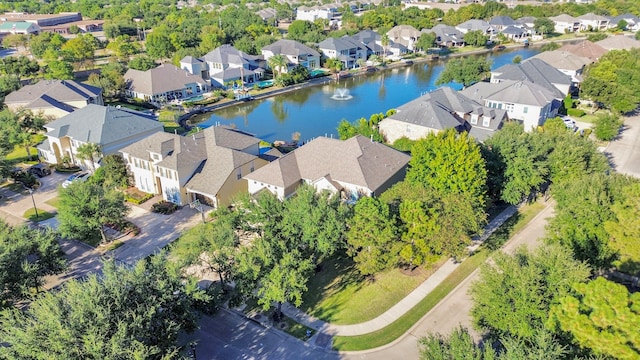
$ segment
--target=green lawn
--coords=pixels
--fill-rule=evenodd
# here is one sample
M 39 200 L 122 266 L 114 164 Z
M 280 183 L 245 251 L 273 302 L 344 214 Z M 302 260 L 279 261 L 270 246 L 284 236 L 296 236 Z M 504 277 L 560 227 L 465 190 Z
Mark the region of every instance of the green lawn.
M 15 146 L 13 151 L 6 156 L 6 160 L 13 162 L 20 162 L 27 161 L 27 153 L 25 147 L 20 145 L 21 146 Z M 33 144 L 37 144 L 43 141 L 47 137 L 43 134 L 33 135 Z M 37 161 L 37 152 L 36 145 L 30 146 L 30 152 L 32 161 Z
M 38 209 L 37 212 L 38 216 L 36 218 L 36 212 L 34 208 L 30 208 L 30 209 L 26 211 L 23 215 L 23 217 L 31 221 L 36 222 L 42 221 L 55 217 L 55 215 L 56 214 L 47 212 L 41 209 Z
M 57 196 L 53 198 L 46 201 L 44 202 L 47 204 L 53 207 L 58 208 L 59 206 L 59 199 Z

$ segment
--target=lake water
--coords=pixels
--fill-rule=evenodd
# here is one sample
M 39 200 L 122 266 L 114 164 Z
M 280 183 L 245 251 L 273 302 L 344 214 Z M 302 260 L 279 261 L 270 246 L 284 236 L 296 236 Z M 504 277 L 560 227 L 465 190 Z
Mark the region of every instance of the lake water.
M 363 117 L 368 119 L 372 114 L 386 112 L 437 88 L 435 82 L 444 68 L 444 61 L 440 60 L 414 64 L 409 66 L 375 72 L 367 75 L 342 79 L 338 82 L 333 81 L 329 84 L 310 87 L 262 100 L 256 100 L 213 112 L 204 116 L 198 126 L 207 127 L 216 124 L 232 126 L 255 135 L 259 138 L 271 142 L 278 140 L 290 141 L 294 132 L 299 132 L 302 140 L 309 140 L 318 136 L 337 136 L 337 125 L 343 118 L 351 122 Z M 515 56 L 519 56 L 524 60 L 538 53 L 539 49 L 528 48 L 519 49 L 481 55 L 492 60 L 492 69 L 511 63 Z M 335 100 L 337 92 L 347 92 L 351 97 L 347 100 Z M 447 85 L 457 89 L 462 88 L 459 84 L 452 83 Z

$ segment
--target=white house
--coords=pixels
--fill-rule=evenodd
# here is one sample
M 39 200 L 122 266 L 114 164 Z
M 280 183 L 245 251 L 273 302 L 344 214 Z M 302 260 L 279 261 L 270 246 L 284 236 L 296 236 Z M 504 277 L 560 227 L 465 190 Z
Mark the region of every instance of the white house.
M 410 156 L 404 153 L 360 135 L 357 135 L 347 140 L 341 140 L 323 137 L 317 138 L 252 173 L 245 176 L 248 182 L 248 188 L 250 195 L 263 191 L 270 191 L 283 200 L 294 194 L 299 186 L 304 183 L 312 185 L 319 191 L 327 191 L 339 195 L 344 199 L 354 200 L 362 196 L 376 196 L 404 178 Z
M 580 31 L 606 31 L 609 26 L 609 18 L 591 13 L 586 14 L 582 15 L 577 18 L 580 22 Z
M 53 164 L 61 163 L 64 157 L 68 157 L 71 162 L 85 168 L 94 168 L 99 166 L 99 157 L 96 159 L 96 163 L 92 164 L 77 158 L 77 149 L 84 144 L 89 143 L 98 145 L 102 156 L 117 153 L 119 149 L 148 136 L 163 131 L 163 125 L 152 116 L 125 108 L 90 104 L 57 120 L 50 122 L 45 125 L 47 139 L 38 146 L 38 153 L 45 162 Z
M 561 50 L 554 50 L 552 51 L 547 51 L 540 53 L 533 57 L 534 58 L 542 60 L 554 67 L 563 73 L 570 76 L 574 84 L 579 84 L 582 80 L 582 72 L 585 66 L 594 62 L 588 58 L 579 56 L 567 51 Z
M 557 16 L 550 17 L 548 18 L 554 22 L 554 31 L 561 34 L 573 32 L 576 32 L 580 30 L 581 22 L 580 20 L 576 18 L 566 14 L 561 14 Z
M 367 60 L 368 50 L 365 45 L 348 36 L 338 38 L 328 38 L 319 43 L 318 46 L 325 58 L 334 58 L 341 61 L 347 69 L 356 67 L 358 59 Z
M 195 75 L 199 75 L 206 79 L 210 80 L 211 86 L 225 88 L 230 83 L 242 79 L 243 83 L 253 84 L 263 77 L 265 71 L 260 65 L 261 57 L 250 55 L 236 49 L 229 44 L 224 44 L 198 59 L 188 56 L 180 60 L 180 67 Z
M 296 20 L 304 20 L 313 22 L 318 19 L 325 19 L 329 20 L 334 18 L 338 12 L 336 5 L 327 4 L 329 5 L 321 5 L 308 7 L 306 6 L 301 6 L 296 9 Z
M 415 42 L 417 41 L 422 34 L 421 32 L 410 25 L 397 25 L 389 30 L 387 33 L 389 40 L 402 45 L 406 47 L 408 50 L 413 51 Z
M 262 54 L 267 62 L 267 64 L 270 58 L 276 55 L 282 55 L 287 61 L 289 66 L 282 71 L 286 72 L 288 67 L 299 65 L 311 70 L 316 69 L 320 67 L 320 53 L 317 51 L 305 45 L 293 40 L 281 39 L 274 43 L 266 46 L 261 49 Z
M 507 80 L 527 80 L 542 86 L 556 94 L 558 98 L 564 98 L 570 91 L 573 84 L 570 76 L 553 67 L 544 61 L 536 58 L 531 58 L 519 64 L 508 64 L 492 71 L 490 82 L 495 83 Z

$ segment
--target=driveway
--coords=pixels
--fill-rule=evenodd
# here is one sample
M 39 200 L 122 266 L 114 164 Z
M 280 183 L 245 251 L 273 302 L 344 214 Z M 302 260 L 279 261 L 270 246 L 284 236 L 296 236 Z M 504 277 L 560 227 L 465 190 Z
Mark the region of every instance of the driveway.
M 33 194 L 33 200 L 27 192 L 16 193 L 6 188 L 0 189 L 0 194 L 2 198 L 0 201 L 0 217 L 12 226 L 22 225 L 28 221 L 23 216 L 26 211 L 33 208 L 35 200 L 36 209 L 52 212 L 56 212 L 55 208 L 45 203 L 47 201 L 57 197 L 57 187 L 69 176 L 66 174 L 54 173 L 50 175 L 39 179 L 41 186 Z
M 619 137 L 608 145 L 605 152 L 609 156 L 616 171 L 625 174 L 640 178 L 640 115 L 637 114 L 632 116 L 624 117 L 624 127 Z

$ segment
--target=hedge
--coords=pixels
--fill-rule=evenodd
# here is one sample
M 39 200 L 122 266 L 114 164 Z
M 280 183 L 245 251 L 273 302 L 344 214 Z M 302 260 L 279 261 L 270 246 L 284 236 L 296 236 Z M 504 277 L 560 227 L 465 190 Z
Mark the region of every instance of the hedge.
M 581 117 L 585 115 L 586 114 L 585 111 L 584 111 L 580 109 L 567 109 L 567 115 L 575 117 Z

